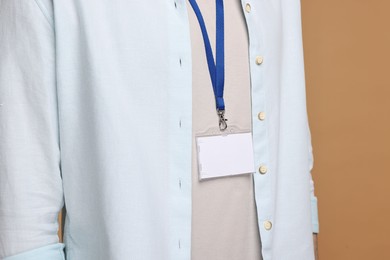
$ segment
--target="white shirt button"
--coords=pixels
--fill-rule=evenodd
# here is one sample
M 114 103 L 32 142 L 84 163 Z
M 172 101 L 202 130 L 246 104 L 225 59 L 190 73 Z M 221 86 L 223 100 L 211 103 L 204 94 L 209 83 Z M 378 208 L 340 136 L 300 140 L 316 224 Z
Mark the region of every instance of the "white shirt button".
M 256 56 L 256 59 L 255 60 L 257 65 L 259 65 L 263 63 L 263 57 L 261 56 Z
M 251 10 L 251 5 L 248 3 L 246 3 L 245 8 L 246 12 L 248 12 L 248 14 Z
M 264 223 L 264 227 L 266 230 L 270 230 L 272 227 L 272 222 L 270 221 L 264 221 L 263 225 Z
M 259 168 L 259 171 L 261 174 L 265 174 L 267 171 L 267 167 L 263 165 L 262 164 Z
M 259 112 L 258 115 L 258 119 L 261 120 L 265 120 L 265 112 Z

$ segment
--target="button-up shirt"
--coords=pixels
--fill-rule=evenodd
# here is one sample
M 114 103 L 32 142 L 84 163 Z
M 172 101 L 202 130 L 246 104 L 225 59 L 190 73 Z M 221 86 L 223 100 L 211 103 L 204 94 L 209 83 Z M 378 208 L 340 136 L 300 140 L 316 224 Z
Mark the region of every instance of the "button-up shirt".
M 7 260 L 38 260 L 134 259 L 189 260 L 191 255 L 191 224 L 192 58 L 187 8 L 184 0 L 155 1 L 49 0 L 0 0 L 0 258 Z M 254 188 L 263 260 L 279 259 L 314 260 L 312 233 L 318 231 L 317 203 L 312 176 L 313 156 L 306 104 L 300 12 L 300 2 L 296 0 L 267 1 L 261 0 L 241 1 L 248 31 L 251 86 L 251 114 L 255 165 Z M 67 211 L 63 244 L 58 241 L 58 213 L 65 203 Z

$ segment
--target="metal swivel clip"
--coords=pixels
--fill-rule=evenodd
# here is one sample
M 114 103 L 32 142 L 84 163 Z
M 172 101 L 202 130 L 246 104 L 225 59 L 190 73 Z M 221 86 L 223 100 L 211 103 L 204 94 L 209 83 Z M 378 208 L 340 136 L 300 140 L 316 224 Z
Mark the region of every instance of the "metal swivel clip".
M 217 112 L 219 117 L 219 127 L 221 131 L 224 131 L 227 127 L 227 122 L 226 124 L 227 119 L 225 119 L 224 114 L 225 110 L 218 110 L 217 108 Z

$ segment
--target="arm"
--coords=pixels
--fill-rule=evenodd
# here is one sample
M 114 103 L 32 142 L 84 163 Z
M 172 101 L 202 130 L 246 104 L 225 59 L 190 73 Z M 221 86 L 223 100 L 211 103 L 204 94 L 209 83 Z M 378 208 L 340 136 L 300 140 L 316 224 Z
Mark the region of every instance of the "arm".
M 317 260 L 319 259 L 318 250 L 318 235 L 317 233 L 313 233 L 313 239 L 314 247 L 315 259 Z
M 29 1 L 21 0 L 0 0 L 0 259 L 7 260 L 28 260 L 32 259 L 47 260 L 64 260 L 63 249 L 65 245 L 59 242 L 58 233 L 58 214 L 64 203 L 61 176 L 55 74 L 55 56 L 54 31 L 48 15 L 42 12 L 42 7 L 33 0 Z

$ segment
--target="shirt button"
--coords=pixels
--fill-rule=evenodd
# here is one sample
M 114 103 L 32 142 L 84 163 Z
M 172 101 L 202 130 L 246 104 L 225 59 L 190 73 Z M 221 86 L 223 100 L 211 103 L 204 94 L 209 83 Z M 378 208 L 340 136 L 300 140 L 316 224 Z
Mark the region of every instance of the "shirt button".
M 264 120 L 265 118 L 265 112 L 259 112 L 258 115 L 258 119 L 260 120 Z
M 266 230 L 270 230 L 272 227 L 272 222 L 270 221 L 264 221 L 263 225 L 264 223 L 264 227 Z
M 261 56 L 256 56 L 256 59 L 255 60 L 257 65 L 259 65 L 263 63 L 263 57 Z
M 267 171 L 267 167 L 263 165 L 262 164 L 259 168 L 259 171 L 261 174 L 265 174 Z
M 246 3 L 245 8 L 246 12 L 248 12 L 248 14 L 251 10 L 251 5 L 248 3 Z

